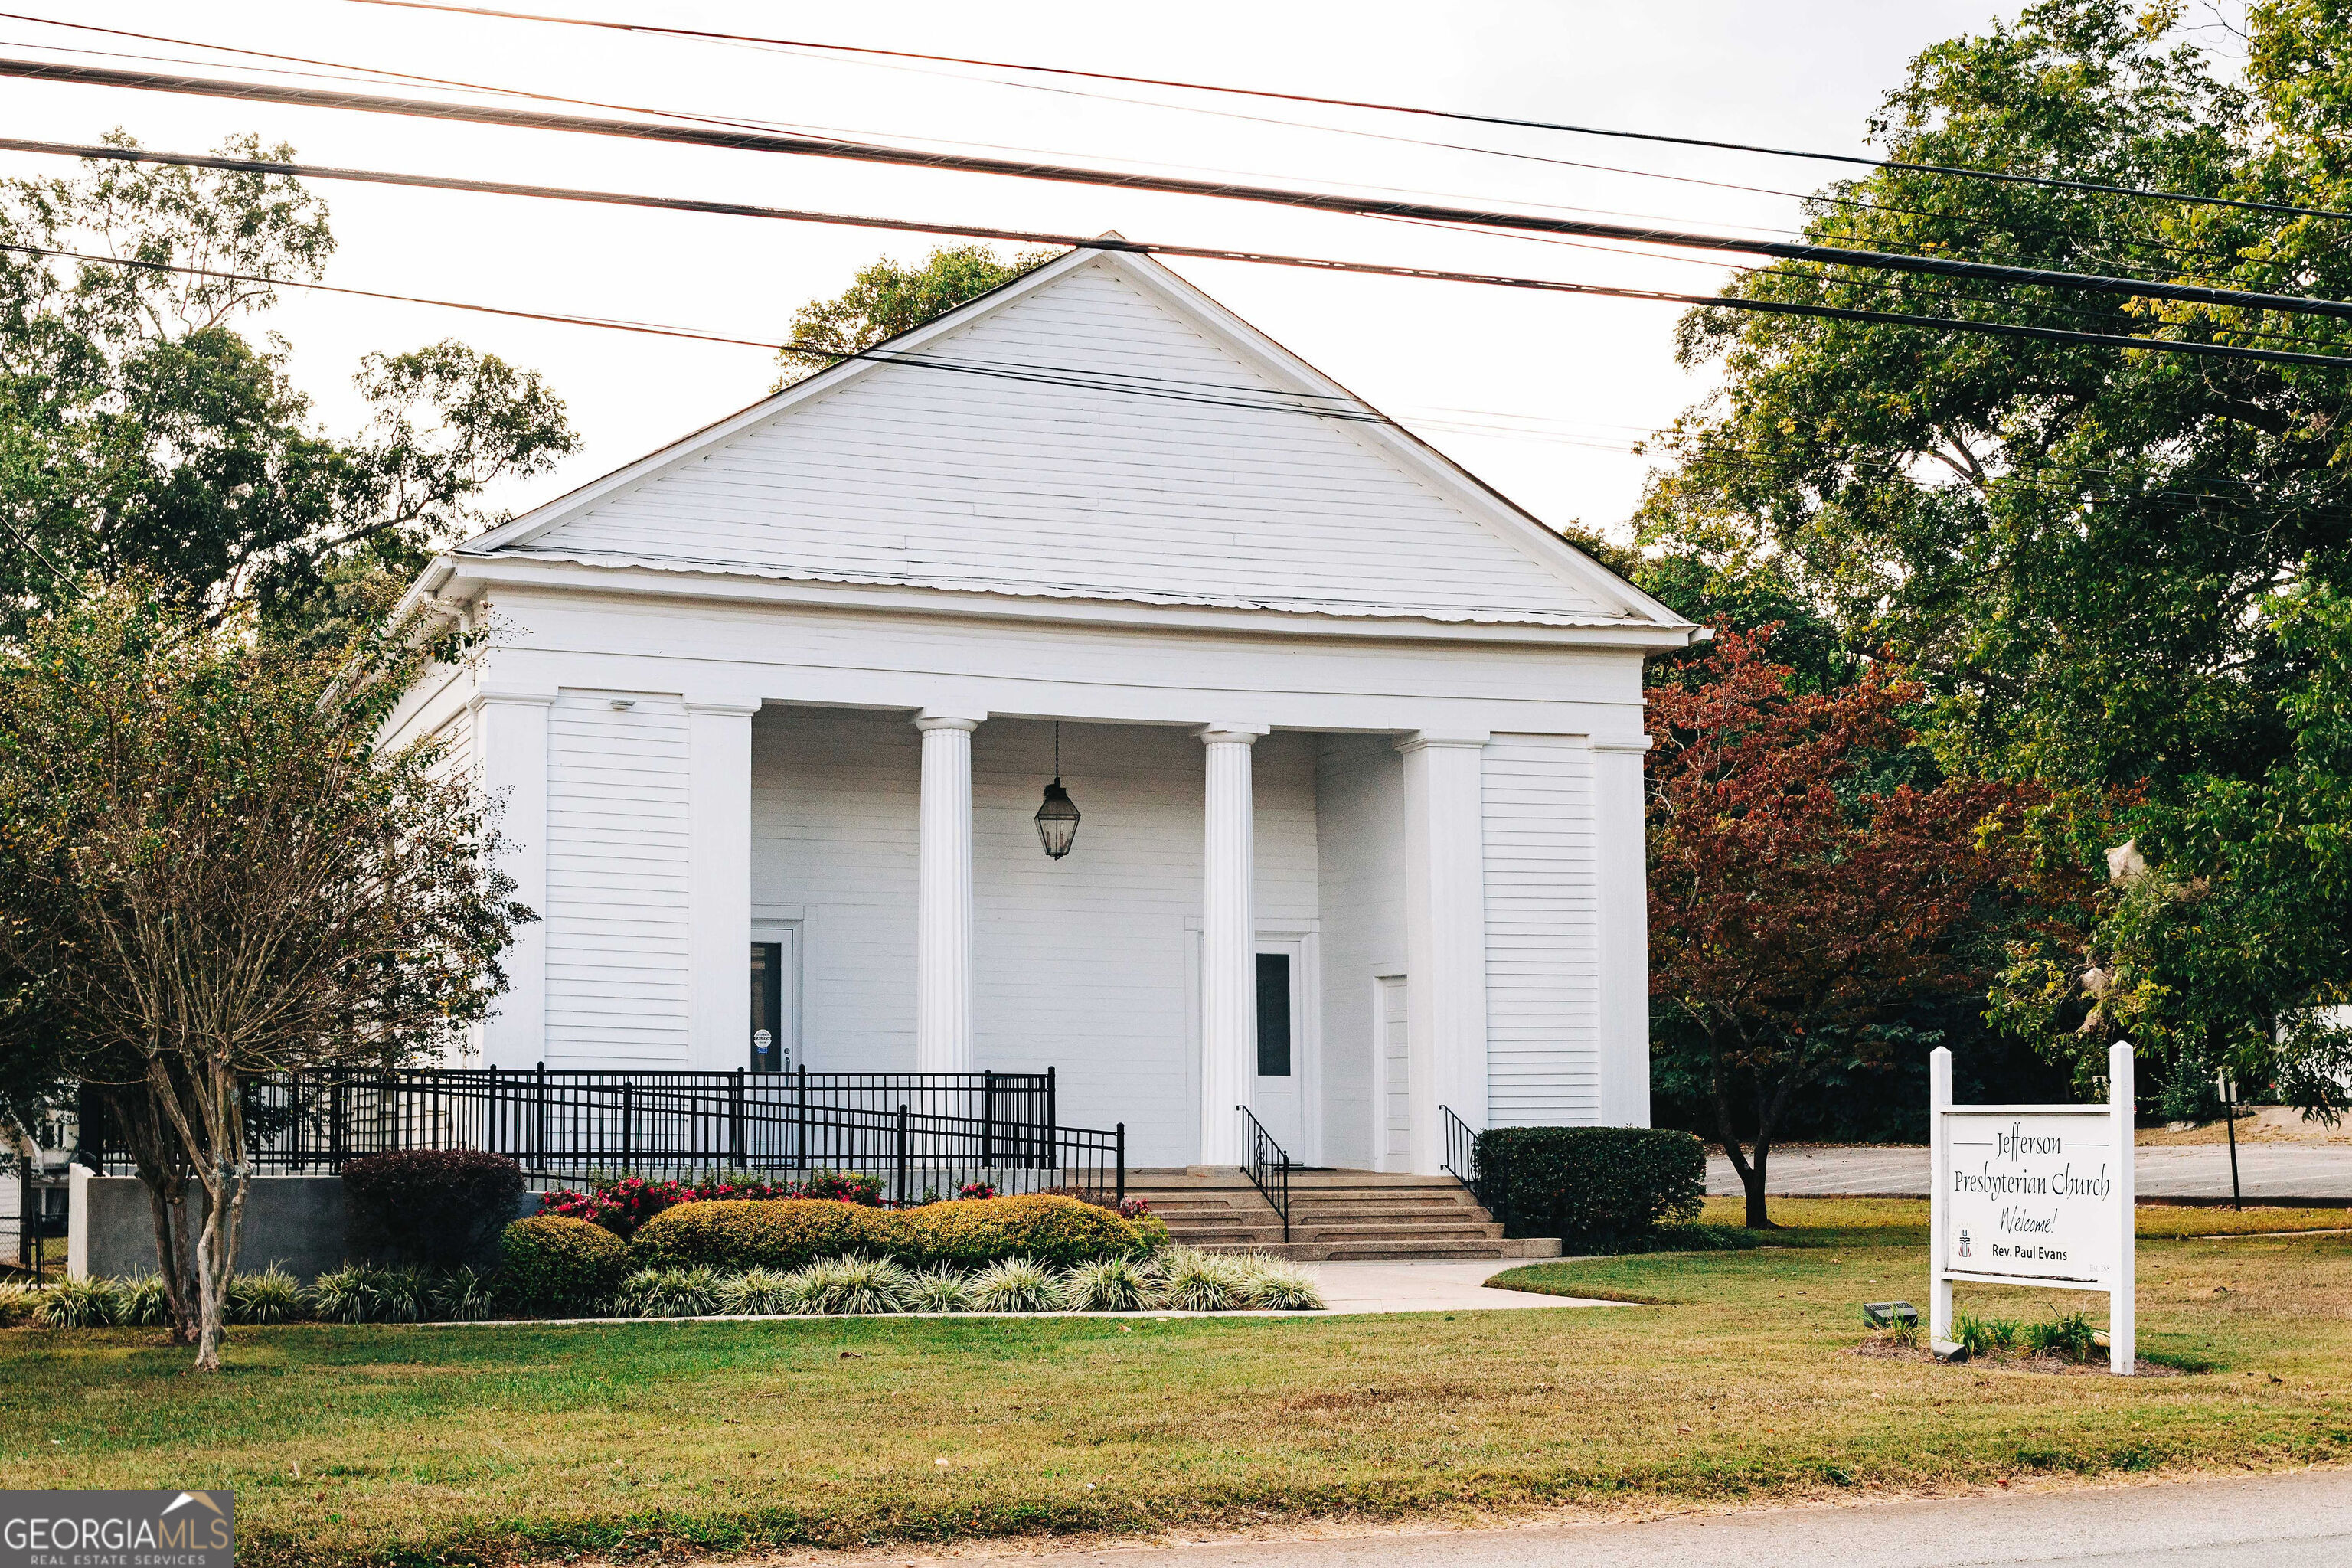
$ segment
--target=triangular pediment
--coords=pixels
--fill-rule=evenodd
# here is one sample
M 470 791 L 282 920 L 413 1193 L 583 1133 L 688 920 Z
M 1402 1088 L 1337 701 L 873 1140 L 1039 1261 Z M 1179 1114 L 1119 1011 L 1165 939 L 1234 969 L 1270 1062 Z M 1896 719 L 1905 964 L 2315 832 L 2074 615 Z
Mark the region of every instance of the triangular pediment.
M 886 346 L 877 357 L 839 364 L 702 433 L 467 544 L 463 552 L 954 591 L 1339 615 L 1659 626 L 1684 623 L 1157 263 L 1117 251 L 1077 250 Z

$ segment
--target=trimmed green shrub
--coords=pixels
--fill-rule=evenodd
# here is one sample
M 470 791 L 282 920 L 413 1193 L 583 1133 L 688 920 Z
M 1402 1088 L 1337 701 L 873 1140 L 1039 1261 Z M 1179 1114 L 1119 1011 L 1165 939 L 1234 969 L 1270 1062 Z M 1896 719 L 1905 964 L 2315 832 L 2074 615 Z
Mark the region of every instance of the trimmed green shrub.
M 354 1244 L 372 1257 L 384 1255 L 400 1263 L 444 1268 L 490 1261 L 504 1227 L 516 1217 L 524 1184 L 517 1163 L 504 1155 L 468 1150 L 404 1150 L 358 1157 L 344 1163 L 342 1181 Z
M 881 1250 L 877 1226 L 883 1212 L 832 1200 L 723 1200 L 682 1204 L 657 1214 L 641 1226 L 629 1246 L 629 1260 L 637 1267 L 655 1268 L 704 1267 L 733 1273 L 756 1266 L 790 1271 L 819 1260 L 861 1250 Z
M 552 1314 L 591 1312 L 610 1296 L 631 1264 L 628 1247 L 604 1228 L 583 1220 L 555 1215 L 540 1215 L 509 1223 L 501 1238 L 500 1292 L 523 1310 Z
M 878 1215 L 879 1243 L 893 1257 L 916 1268 L 942 1265 L 971 1268 L 1017 1257 L 1060 1268 L 1138 1251 L 1141 1237 L 1137 1226 L 1097 1205 L 1058 1194 L 1033 1194 L 948 1202 Z
M 1664 1225 L 1696 1218 L 1705 1195 L 1706 1157 L 1704 1145 L 1689 1133 L 1673 1130 L 1622 1127 L 1534 1127 L 1494 1129 L 1477 1136 L 1481 1198 L 1512 1236 L 1558 1236 L 1569 1254 L 1619 1251 L 1641 1247 Z

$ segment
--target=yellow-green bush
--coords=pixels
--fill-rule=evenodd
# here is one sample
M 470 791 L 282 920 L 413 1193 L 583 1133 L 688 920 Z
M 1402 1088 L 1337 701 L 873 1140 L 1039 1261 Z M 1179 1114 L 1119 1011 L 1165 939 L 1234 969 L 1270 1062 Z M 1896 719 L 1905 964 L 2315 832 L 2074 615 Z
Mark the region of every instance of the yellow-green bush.
M 511 1222 L 504 1228 L 500 1242 L 499 1294 L 513 1306 L 541 1313 L 597 1311 L 614 1290 L 628 1266 L 627 1246 L 604 1228 L 573 1217 L 542 1215 Z
M 685 1268 L 707 1267 L 727 1272 L 756 1267 L 792 1270 L 820 1259 L 854 1252 L 887 1250 L 879 1223 L 887 1217 L 882 1211 L 846 1203 L 821 1200 L 722 1200 L 683 1203 L 661 1212 L 639 1228 L 628 1247 L 632 1265 L 641 1268 Z
M 1074 1198 L 1053 1194 L 1030 1194 L 940 1203 L 878 1216 L 889 1255 L 916 1267 L 946 1264 L 969 1268 L 1015 1257 L 1064 1267 L 1140 1249 L 1144 1237 L 1139 1228 L 1110 1211 Z
M 1161 1225 L 1123 1221 L 1114 1212 L 1060 1195 L 1033 1194 L 938 1203 L 903 1211 L 886 1211 L 825 1200 L 720 1200 L 680 1204 L 646 1221 L 629 1246 L 630 1265 L 638 1268 L 794 1269 L 817 1260 L 855 1253 L 888 1258 L 917 1268 L 947 1265 L 966 1270 L 1015 1257 L 1060 1267 L 1150 1249 L 1166 1237 Z

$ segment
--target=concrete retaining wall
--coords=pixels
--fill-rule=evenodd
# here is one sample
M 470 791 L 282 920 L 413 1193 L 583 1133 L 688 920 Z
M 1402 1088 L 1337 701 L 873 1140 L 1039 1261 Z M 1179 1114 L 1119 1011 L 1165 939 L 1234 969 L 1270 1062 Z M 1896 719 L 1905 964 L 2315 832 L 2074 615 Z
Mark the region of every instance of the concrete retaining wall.
M 236 1267 L 241 1272 L 259 1271 L 277 1262 L 306 1282 L 344 1263 L 349 1247 L 347 1214 L 341 1176 L 296 1175 L 255 1177 L 247 1199 Z M 73 1278 L 121 1277 L 158 1267 L 147 1191 L 135 1177 L 99 1176 L 78 1164 L 72 1168 L 68 1268 Z M 202 1190 L 191 1183 L 188 1201 L 193 1213 L 204 1213 Z

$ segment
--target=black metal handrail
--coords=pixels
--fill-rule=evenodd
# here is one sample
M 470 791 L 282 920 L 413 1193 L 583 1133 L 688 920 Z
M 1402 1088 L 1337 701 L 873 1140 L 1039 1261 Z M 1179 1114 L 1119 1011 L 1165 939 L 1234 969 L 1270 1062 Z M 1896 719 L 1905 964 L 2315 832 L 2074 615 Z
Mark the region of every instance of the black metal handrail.
M 710 1173 L 856 1172 L 886 1179 L 898 1201 L 982 1181 L 1003 1193 L 1062 1188 L 1125 1198 L 1125 1127 L 1107 1131 L 1059 1125 L 1055 1072 L 940 1074 L 556 1070 L 535 1068 L 333 1069 L 255 1077 L 243 1086 L 248 1147 L 256 1169 L 271 1173 L 338 1173 L 350 1157 L 400 1149 L 478 1149 L 511 1155 L 535 1186 L 572 1183 L 616 1173 L 688 1178 Z M 101 1100 L 86 1095 L 79 1156 L 100 1170 L 128 1169 L 127 1153 L 110 1139 Z
M 1499 1223 L 1505 1219 L 1489 1201 L 1477 1152 L 1480 1134 L 1470 1127 L 1446 1105 L 1438 1106 L 1443 1121 L 1444 1152 L 1440 1169 L 1454 1176 Z
M 1285 1244 L 1290 1241 L 1290 1174 L 1294 1165 L 1288 1153 L 1270 1136 L 1247 1106 L 1236 1106 L 1241 1121 L 1244 1173 L 1280 1216 Z

